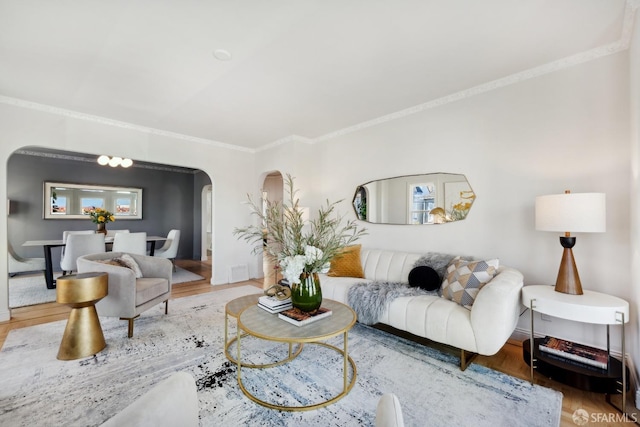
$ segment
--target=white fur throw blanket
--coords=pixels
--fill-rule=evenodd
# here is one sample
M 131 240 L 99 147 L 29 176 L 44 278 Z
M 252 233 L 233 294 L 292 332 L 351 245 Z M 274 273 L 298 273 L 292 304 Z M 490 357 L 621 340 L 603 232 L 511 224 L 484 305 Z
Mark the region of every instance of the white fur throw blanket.
M 440 295 L 440 289 L 432 291 L 428 291 L 418 287 L 412 287 L 407 283 L 380 281 L 357 283 L 350 288 L 348 292 L 348 303 L 356 313 L 359 322 L 368 325 L 372 325 L 378 323 L 380 318 L 388 304 L 394 299 L 403 296 L 434 295 Z M 429 252 L 417 260 L 413 267 L 422 266 L 428 266 L 434 269 L 442 279 L 450 262 L 457 256 L 453 255 Z M 473 258 L 465 257 L 461 258 L 470 260 Z
M 406 283 L 376 281 L 355 284 L 348 290 L 348 302 L 357 315 L 358 322 L 368 325 L 376 324 L 383 313 L 387 303 L 396 298 L 402 296 L 433 295 L 438 295 L 438 291 L 427 291 L 417 287 L 411 287 Z

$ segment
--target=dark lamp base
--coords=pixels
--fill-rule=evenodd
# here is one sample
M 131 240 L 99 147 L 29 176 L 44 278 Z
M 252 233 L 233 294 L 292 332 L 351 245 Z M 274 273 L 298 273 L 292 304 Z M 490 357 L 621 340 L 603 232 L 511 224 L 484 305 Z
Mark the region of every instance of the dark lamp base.
M 568 294 L 577 295 L 582 295 L 583 292 L 579 276 L 572 251 L 572 248 L 575 244 L 575 237 L 560 237 L 560 241 L 564 249 L 555 287 L 555 291 Z

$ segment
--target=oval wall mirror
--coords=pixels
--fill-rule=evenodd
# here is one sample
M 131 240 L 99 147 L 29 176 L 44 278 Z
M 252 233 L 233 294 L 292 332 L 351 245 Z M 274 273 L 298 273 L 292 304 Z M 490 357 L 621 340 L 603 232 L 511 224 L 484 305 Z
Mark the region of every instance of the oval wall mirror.
M 371 181 L 357 187 L 352 204 L 358 219 L 372 223 L 387 224 L 438 224 L 462 220 L 466 218 L 472 206 L 476 196 L 465 176 L 461 174 L 439 173 L 432 173 L 419 175 L 409 175 Z

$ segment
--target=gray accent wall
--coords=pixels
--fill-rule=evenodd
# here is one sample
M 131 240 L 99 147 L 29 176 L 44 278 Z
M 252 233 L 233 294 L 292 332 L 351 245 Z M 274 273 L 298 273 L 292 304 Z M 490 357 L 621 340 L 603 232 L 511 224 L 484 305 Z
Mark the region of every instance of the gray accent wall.
M 8 240 L 18 254 L 30 257 L 42 257 L 42 249 L 22 247 L 22 243 L 28 240 L 61 239 L 64 230 L 78 230 L 95 229 L 95 224 L 88 219 L 43 219 L 43 182 L 48 181 L 143 188 L 143 218 L 139 220 L 119 219 L 106 225 L 108 229 L 129 229 L 133 231 L 144 231 L 148 234 L 166 236 L 170 229 L 181 229 L 181 236 L 178 259 L 200 259 L 201 235 L 201 195 L 202 187 L 211 183 L 209 176 L 201 171 L 181 171 L 177 168 L 114 168 L 91 162 L 71 160 L 62 158 L 35 156 L 15 153 L 8 159 L 7 192 L 10 203 L 10 213 L 8 219 Z M 53 251 L 53 270 L 59 270 L 60 249 L 56 247 Z

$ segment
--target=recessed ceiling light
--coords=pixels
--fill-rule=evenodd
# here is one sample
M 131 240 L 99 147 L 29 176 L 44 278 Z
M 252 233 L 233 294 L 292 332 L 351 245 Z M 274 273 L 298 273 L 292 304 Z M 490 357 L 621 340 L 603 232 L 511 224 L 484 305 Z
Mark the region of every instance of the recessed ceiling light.
M 231 60 L 232 56 L 230 52 L 226 50 L 222 49 L 218 49 L 213 52 L 213 56 L 217 59 L 221 61 L 227 61 Z

